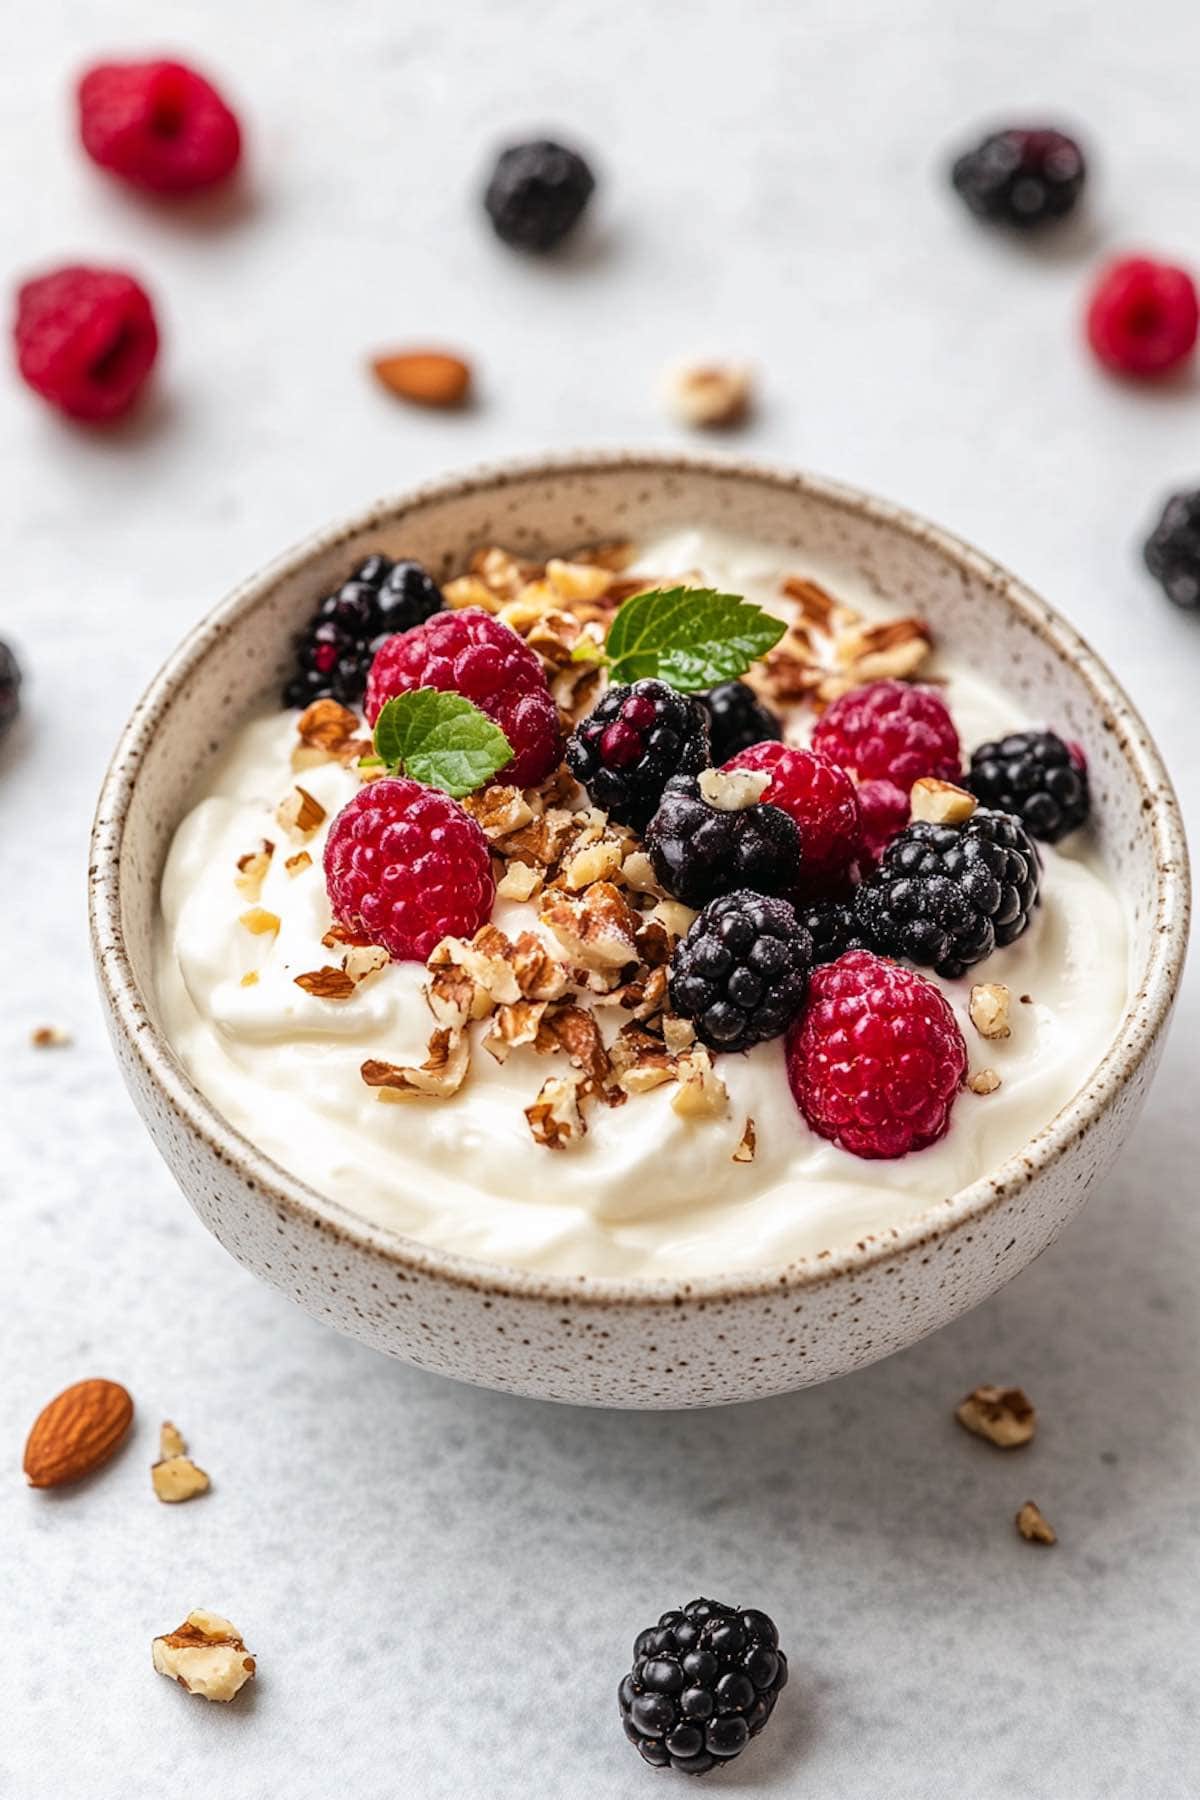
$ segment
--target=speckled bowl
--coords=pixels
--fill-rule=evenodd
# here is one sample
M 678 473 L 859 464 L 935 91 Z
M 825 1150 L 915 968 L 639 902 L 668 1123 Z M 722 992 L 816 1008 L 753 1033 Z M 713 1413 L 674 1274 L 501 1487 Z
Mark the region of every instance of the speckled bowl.
M 320 1318 L 392 1355 L 471 1382 L 564 1401 L 631 1407 L 701 1406 L 746 1400 L 830 1379 L 903 1347 L 976 1305 L 1035 1258 L 1078 1210 L 1130 1131 L 1158 1062 L 1185 949 L 1189 896 L 1186 846 L 1175 796 L 1148 731 L 1111 674 L 1043 601 L 972 548 L 900 509 L 816 478 L 730 463 L 650 455 L 579 455 L 443 480 L 328 529 L 242 586 L 204 621 L 158 675 L 126 726 L 100 797 L 92 850 L 91 922 L 100 986 L 119 1063 L 150 1133 L 198 1215 L 238 1260 Z M 417 556 L 442 576 L 460 567 L 472 547 L 497 541 L 537 555 L 595 540 L 644 536 L 694 519 L 711 522 L 825 558 L 928 619 L 946 650 L 1001 669 L 1031 717 L 1050 717 L 1089 747 L 1099 841 L 1127 904 L 1133 951 L 1132 995 L 1114 1042 L 1090 1080 L 1021 1153 L 884 1236 L 830 1246 L 815 1257 L 753 1273 L 676 1283 L 592 1278 L 563 1279 L 469 1261 L 370 1225 L 279 1168 L 229 1125 L 193 1086 L 161 1033 L 152 978 L 152 928 L 166 847 L 225 732 L 280 685 L 298 623 L 355 558 L 375 549 Z

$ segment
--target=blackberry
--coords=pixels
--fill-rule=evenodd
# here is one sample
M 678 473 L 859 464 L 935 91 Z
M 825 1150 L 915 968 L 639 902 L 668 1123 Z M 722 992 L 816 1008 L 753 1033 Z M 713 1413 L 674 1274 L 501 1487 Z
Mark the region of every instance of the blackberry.
M 1033 837 L 1054 843 L 1084 822 L 1089 812 L 1089 786 L 1084 760 L 1053 731 L 1025 731 L 980 746 L 973 752 L 966 785 L 986 807 L 1017 815 Z
M 671 1002 L 676 1012 L 693 1021 L 699 1038 L 714 1050 L 741 1051 L 782 1033 L 802 1006 L 812 959 L 812 939 L 789 901 L 740 889 L 710 902 L 694 921 L 672 956 L 669 981 Z
M 568 741 L 565 758 L 573 775 L 584 784 L 594 802 L 616 820 L 641 832 L 657 808 L 668 779 L 677 774 L 696 774 L 710 761 L 708 714 L 699 700 L 680 694 L 665 683 L 649 678 L 610 688 Z
M 551 140 L 539 139 L 510 146 L 499 155 L 484 195 L 484 205 L 497 235 L 510 247 L 541 254 L 555 248 L 577 223 L 595 187 L 595 179 L 586 161 L 575 151 Z
M 812 961 L 814 965 L 822 965 L 837 960 L 845 951 L 870 948 L 857 916 L 854 901 L 850 899 L 815 902 L 798 907 L 797 914 L 800 923 L 809 933 L 812 945 Z
M 1028 229 L 1061 219 L 1074 209 L 1086 179 L 1086 161 L 1075 140 L 1054 129 L 1008 129 L 985 137 L 979 145 L 955 159 L 951 172 L 952 184 L 974 214 L 982 219 Z
M 719 809 L 704 798 L 697 777 L 681 774 L 667 782 L 660 805 L 645 830 L 646 846 L 658 878 L 673 896 L 697 908 L 720 896 L 745 887 L 761 894 L 787 893 L 796 887 L 801 861 L 801 836 L 794 819 L 777 807 L 760 802 L 734 810 Z
M 713 764 L 720 766 L 745 749 L 764 741 L 780 741 L 782 734 L 781 722 L 759 699 L 752 688 L 742 681 L 734 680 L 717 686 L 701 697 L 709 713 Z
M 19 665 L 9 646 L 0 640 L 0 741 L 4 738 L 17 719 L 20 705 L 19 695 L 22 677 Z
M 1167 502 L 1159 520 L 1144 546 L 1144 559 L 1147 567 L 1172 602 L 1181 608 L 1192 609 L 1200 607 L 1200 489 L 1176 493 Z
M 421 624 L 445 605 L 441 591 L 422 565 L 412 560 L 395 561 L 376 553 L 361 562 L 339 588 L 322 599 L 297 642 L 298 668 L 284 689 L 284 705 L 304 707 L 317 698 L 330 697 L 348 706 L 362 700 L 374 652 L 385 638 Z
M 788 1667 L 773 1620 L 761 1610 L 736 1608 L 699 1597 L 681 1609 L 664 1612 L 657 1625 L 640 1633 L 634 1643 L 632 1668 L 619 1685 L 618 1702 L 625 1733 L 647 1763 L 698 1775 L 739 1755 L 747 1741 L 763 1730 L 788 1679 Z
M 889 843 L 875 876 L 856 893 L 856 917 L 873 949 L 935 968 L 939 975 L 954 978 L 1024 932 L 1039 896 L 1040 862 L 1035 844 L 1016 815 L 979 808 L 959 827 L 916 820 Z

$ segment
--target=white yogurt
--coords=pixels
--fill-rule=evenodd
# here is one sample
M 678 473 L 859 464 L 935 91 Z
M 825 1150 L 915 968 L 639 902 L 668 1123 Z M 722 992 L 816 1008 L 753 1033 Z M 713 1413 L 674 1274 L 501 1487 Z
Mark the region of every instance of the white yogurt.
M 522 1113 L 556 1062 L 519 1049 L 502 1065 L 476 1046 L 467 1082 L 453 1099 L 382 1104 L 358 1073 L 368 1056 L 402 1064 L 423 1062 L 433 1021 L 423 998 L 424 967 L 392 963 L 343 1003 L 310 997 L 294 977 L 337 960 L 320 943 L 331 922 L 320 864 L 328 821 L 359 788 L 355 772 L 329 762 L 298 777 L 327 810 L 327 824 L 307 843 L 313 866 L 291 878 L 274 810 L 293 785 L 294 713 L 254 720 L 236 734 L 201 800 L 177 831 L 164 875 L 156 970 L 159 1000 L 167 1035 L 194 1081 L 231 1123 L 280 1164 L 369 1220 L 469 1256 L 557 1273 L 691 1278 L 783 1262 L 885 1232 L 993 1169 L 1046 1124 L 1087 1078 L 1114 1035 L 1127 995 L 1127 936 L 1120 904 L 1087 837 L 1044 851 L 1043 900 L 1023 938 L 944 990 L 959 1016 L 973 1068 L 994 1067 L 1002 1086 L 986 1097 L 963 1092 L 940 1144 L 891 1163 L 864 1161 L 811 1134 L 790 1097 L 779 1040 L 717 1061 L 731 1098 L 727 1119 L 695 1121 L 673 1111 L 670 1084 L 614 1108 L 590 1107 L 588 1136 L 564 1152 L 536 1146 Z M 646 547 L 640 564 L 658 575 L 703 571 L 705 579 L 774 607 L 785 568 L 771 548 L 692 529 Z M 972 672 L 937 664 L 965 746 L 1030 722 Z M 277 936 L 254 936 L 239 922 L 249 903 L 233 882 L 236 861 L 266 837 L 278 842 L 258 903 L 282 920 Z M 1011 1038 L 986 1044 L 965 1016 L 970 982 L 1004 981 L 1013 995 Z M 535 921 L 535 908 L 501 902 L 495 921 L 512 934 Z M 757 1155 L 750 1165 L 731 1161 L 748 1115 L 756 1122 Z M 869 615 L 887 610 L 834 574 L 829 584 Z

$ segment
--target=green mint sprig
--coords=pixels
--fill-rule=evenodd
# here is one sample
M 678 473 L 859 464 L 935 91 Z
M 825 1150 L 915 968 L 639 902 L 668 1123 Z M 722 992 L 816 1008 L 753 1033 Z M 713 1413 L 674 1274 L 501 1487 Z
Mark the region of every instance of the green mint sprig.
M 361 759 L 368 766 L 384 765 L 390 773 L 400 773 L 458 799 L 484 785 L 512 758 L 512 747 L 505 733 L 471 702 L 459 694 L 422 687 L 388 699 L 377 717 L 373 737 L 374 757 Z
M 786 624 L 740 596 L 682 586 L 649 590 L 626 601 L 616 613 L 602 652 L 586 640 L 575 652 L 575 659 L 604 662 L 614 683 L 650 677 L 660 679 L 681 692 L 699 692 L 741 676 L 785 635 Z

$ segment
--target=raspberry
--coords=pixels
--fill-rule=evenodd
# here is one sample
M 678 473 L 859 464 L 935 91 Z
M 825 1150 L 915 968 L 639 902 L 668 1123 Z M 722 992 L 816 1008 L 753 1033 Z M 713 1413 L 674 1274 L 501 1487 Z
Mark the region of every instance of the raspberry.
M 19 369 L 25 382 L 51 404 L 74 419 L 106 425 L 130 410 L 155 362 L 159 338 L 153 309 L 148 295 L 132 277 L 120 271 L 70 265 L 20 286 L 14 333 Z
M 856 892 L 856 910 L 861 930 L 877 950 L 934 967 L 943 977 L 954 978 L 1024 933 L 1039 898 L 1040 864 L 1037 849 L 1020 820 L 1010 813 L 989 811 L 980 807 L 961 826 L 912 822 L 887 848 L 877 873 Z
M 642 679 L 630 685 L 611 687 L 567 742 L 566 759 L 571 772 L 586 786 L 593 801 L 613 818 L 642 832 L 659 803 L 666 783 L 673 774 L 696 774 L 709 764 L 708 716 L 702 704 L 655 679 Z
M 967 1048 L 951 1007 L 939 989 L 924 976 L 865 951 L 852 950 L 830 964 L 813 971 L 807 1005 L 789 1033 L 786 1048 L 788 1077 L 793 1097 L 812 1130 L 858 1156 L 871 1159 L 896 1158 L 936 1143 L 948 1129 L 952 1106 L 967 1071 Z
M 734 680 L 719 685 L 700 697 L 709 712 L 712 759 L 715 765 L 724 765 L 741 751 L 761 742 L 780 740 L 781 722 L 745 682 Z
M 989 808 L 1017 815 L 1033 837 L 1054 843 L 1084 822 L 1089 812 L 1089 791 L 1086 764 L 1078 747 L 1068 745 L 1053 731 L 1025 731 L 980 746 L 972 753 L 966 785 Z
M 778 807 L 794 819 L 800 831 L 802 855 L 798 893 L 809 897 L 837 892 L 847 885 L 852 867 L 863 848 L 862 820 L 856 788 L 845 770 L 814 752 L 773 743 L 759 743 L 737 754 L 725 767 L 769 772 L 771 779 L 761 798 L 764 803 Z
M 1115 263 L 1102 274 L 1092 294 L 1086 317 L 1087 336 L 1092 349 L 1101 363 L 1114 372 L 1138 378 L 1156 378 L 1177 368 L 1190 357 L 1197 340 L 1200 312 L 1195 284 L 1187 271 L 1144 258 L 1132 258 Z
M 1200 489 L 1194 491 L 1177 493 L 1168 500 L 1158 522 L 1144 546 L 1144 558 L 1147 567 L 1173 603 L 1185 609 L 1200 608 Z
M 411 629 L 445 606 L 442 592 L 422 565 L 412 560 L 397 562 L 375 553 L 357 565 L 350 577 L 321 601 L 297 643 L 298 669 L 284 690 L 284 705 L 305 707 L 316 698 L 331 696 L 346 706 L 361 702 L 375 651 L 386 636 Z
M 862 782 L 857 791 L 861 811 L 865 849 L 871 862 L 877 864 L 887 845 L 907 824 L 910 814 L 909 794 L 890 780 L 875 779 Z
M 976 147 L 958 157 L 951 170 L 952 184 L 977 218 L 1028 229 L 1061 219 L 1074 209 L 1086 179 L 1086 166 L 1080 146 L 1070 137 L 1054 129 L 1017 129 L 990 134 Z
M 549 140 L 536 140 L 511 146 L 499 155 L 484 196 L 484 205 L 497 235 L 510 247 L 542 254 L 556 247 L 578 222 L 595 187 L 594 175 L 578 152 Z
M 17 719 L 20 708 L 21 669 L 14 654 L 7 644 L 0 640 L 0 741 L 5 737 Z
M 812 734 L 812 748 L 852 773 L 860 781 L 885 778 L 907 792 L 918 778 L 929 776 L 952 781 L 959 777 L 961 756 L 958 735 L 943 698 L 934 690 L 888 679 L 855 689 L 835 700 L 820 719 Z
M 385 639 L 376 652 L 367 681 L 366 711 L 372 726 L 387 698 L 421 687 L 457 692 L 473 702 L 504 731 L 513 749 L 513 760 L 500 772 L 503 780 L 521 787 L 537 785 L 560 761 L 561 739 L 558 715 L 538 657 L 510 627 L 479 609 L 437 613 L 421 626 Z
M 79 129 L 83 147 L 92 160 L 134 187 L 157 194 L 184 194 L 209 188 L 227 179 L 240 159 L 241 135 L 237 119 L 215 88 L 194 70 L 172 60 L 140 63 L 96 65 L 84 74 L 78 86 Z
M 763 895 L 793 891 L 799 877 L 801 851 L 799 831 L 793 819 L 779 808 L 759 803 L 735 810 L 721 810 L 703 799 L 697 778 L 683 774 L 668 781 L 659 807 L 645 830 L 645 842 L 659 881 L 677 898 L 696 908 L 719 896 L 745 887 Z
M 618 1686 L 618 1704 L 626 1735 L 647 1763 L 699 1775 L 738 1755 L 752 1736 L 762 1731 L 788 1678 L 788 1667 L 773 1620 L 760 1610 L 736 1608 L 701 1598 L 661 1615 L 658 1625 L 641 1632 L 634 1642 L 634 1665 Z
M 327 889 L 335 919 L 350 930 L 361 933 L 399 960 L 425 961 L 444 935 L 471 936 L 489 917 L 495 894 L 488 843 L 478 825 L 446 794 L 405 778 L 383 778 L 367 783 L 337 815 L 329 831 L 323 860 Z
M 676 1013 L 693 1021 L 699 1038 L 714 1050 L 741 1051 L 782 1033 L 803 1002 L 812 955 L 812 941 L 790 902 L 741 889 L 710 902 L 696 918 L 673 954 L 670 971 L 670 998 Z

